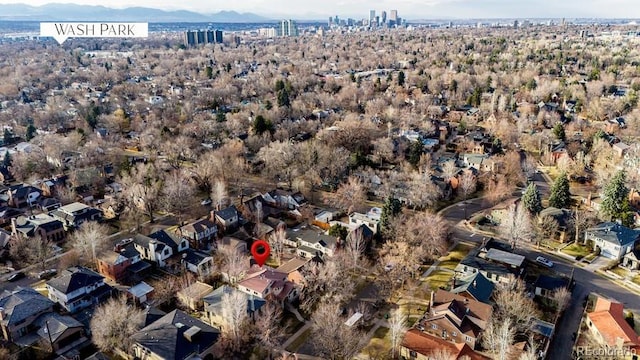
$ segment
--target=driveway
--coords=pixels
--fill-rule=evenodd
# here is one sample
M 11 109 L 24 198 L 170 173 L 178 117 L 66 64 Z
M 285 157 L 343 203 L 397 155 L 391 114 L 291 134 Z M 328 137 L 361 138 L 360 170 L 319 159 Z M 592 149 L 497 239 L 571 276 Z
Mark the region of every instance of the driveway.
M 591 272 L 595 272 L 597 270 L 608 265 L 611 260 L 602 256 L 597 256 L 590 264 L 586 263 L 585 264 L 584 269 Z

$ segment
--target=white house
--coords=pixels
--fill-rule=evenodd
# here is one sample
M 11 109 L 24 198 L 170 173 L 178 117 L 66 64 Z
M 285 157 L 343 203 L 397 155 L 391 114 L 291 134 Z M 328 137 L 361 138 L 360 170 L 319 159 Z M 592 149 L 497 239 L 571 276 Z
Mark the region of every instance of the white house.
M 63 272 L 61 275 L 47 282 L 46 285 L 49 299 L 59 304 L 68 311 L 72 313 L 93 305 L 97 304 L 111 296 L 113 289 L 104 282 L 104 277 L 95 272 L 83 267 L 71 267 Z
M 640 238 L 640 229 L 631 229 L 614 222 L 606 222 L 585 230 L 585 241 L 592 241 L 594 250 L 599 249 L 602 256 L 615 260 L 619 260 L 626 254 L 632 251 Z
M 380 220 L 379 217 L 376 219 L 371 217 L 369 213 L 365 214 L 354 212 L 349 215 L 349 224 L 350 228 L 356 228 L 361 225 L 367 226 L 374 234 L 378 233 Z

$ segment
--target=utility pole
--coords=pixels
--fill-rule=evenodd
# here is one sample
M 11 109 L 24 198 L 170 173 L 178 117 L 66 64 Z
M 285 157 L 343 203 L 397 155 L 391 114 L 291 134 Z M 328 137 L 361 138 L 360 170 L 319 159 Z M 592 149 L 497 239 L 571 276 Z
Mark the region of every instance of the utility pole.
M 45 332 L 47 333 L 51 348 L 51 352 L 54 353 L 53 343 L 52 340 L 49 328 L 49 320 L 45 321 Z

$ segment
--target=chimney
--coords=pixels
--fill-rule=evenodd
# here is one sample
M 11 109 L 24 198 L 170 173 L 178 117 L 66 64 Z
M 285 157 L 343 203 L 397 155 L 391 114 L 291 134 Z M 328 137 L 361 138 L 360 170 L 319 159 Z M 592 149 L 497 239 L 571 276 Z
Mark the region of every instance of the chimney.
M 12 234 L 13 236 L 17 236 L 17 225 L 16 221 L 17 221 L 15 217 L 13 218 L 11 218 L 11 224 Z
M 477 288 L 477 280 L 474 280 L 472 284 L 473 287 L 476 288 Z
M 0 307 L 0 321 L 4 321 L 5 320 L 5 316 L 6 316 L 4 307 Z
M 210 216 L 209 220 L 212 222 L 215 222 L 215 210 L 211 210 L 210 212 Z
M 193 326 L 184 332 L 184 336 L 188 341 L 192 343 L 197 340 L 197 336 L 200 332 L 201 330 L 200 328 L 196 326 Z

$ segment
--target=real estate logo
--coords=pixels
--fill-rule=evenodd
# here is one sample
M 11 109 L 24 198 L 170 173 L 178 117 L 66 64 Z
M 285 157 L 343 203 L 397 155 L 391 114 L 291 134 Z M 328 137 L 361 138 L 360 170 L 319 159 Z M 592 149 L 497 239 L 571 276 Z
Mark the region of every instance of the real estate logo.
M 44 22 L 40 24 L 40 36 L 52 36 L 60 45 L 68 38 L 73 37 L 106 37 L 119 38 L 148 37 L 148 23 L 93 22 Z

